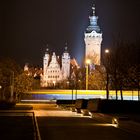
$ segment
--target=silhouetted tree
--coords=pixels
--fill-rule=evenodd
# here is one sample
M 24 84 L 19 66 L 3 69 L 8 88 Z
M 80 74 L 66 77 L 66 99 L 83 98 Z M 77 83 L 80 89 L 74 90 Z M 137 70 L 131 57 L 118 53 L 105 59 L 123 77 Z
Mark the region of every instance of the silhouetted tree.
M 0 84 L 2 88 L 1 87 L 2 98 L 5 97 L 9 98 L 11 96 L 9 95 L 11 92 L 12 84 L 14 84 L 15 80 L 15 77 L 19 74 L 21 73 L 21 69 L 19 65 L 13 60 L 9 58 L 1 58 L 0 61 Z
M 8 98 L 10 98 L 13 93 L 15 97 L 19 94 L 30 90 L 32 89 L 33 79 L 33 77 L 28 75 L 27 73 L 23 71 L 19 65 L 13 60 L 9 58 L 2 58 L 4 59 L 0 59 L 0 85 L 2 88 L 1 87 L 1 92 L 2 98 L 10 99 Z
M 89 85 L 89 89 L 101 90 L 105 89 L 106 83 L 106 77 L 104 67 L 100 66 L 97 67 L 97 65 L 95 69 L 90 71 L 89 76 L 89 83 L 88 81 Z
M 122 101 L 123 99 L 123 89 L 129 89 L 131 86 L 134 90 L 135 89 L 135 85 L 137 85 L 138 91 L 139 94 L 139 61 L 140 47 L 139 43 L 132 43 L 121 41 L 117 41 L 115 42 L 114 43 L 112 49 L 111 49 L 109 54 L 109 58 L 106 62 L 105 56 L 103 63 L 105 67 L 107 72 L 109 73 L 112 83 L 111 83 L 113 88 L 114 87 L 116 91 L 116 99 L 118 99 L 118 96 L 117 91 L 120 90 L 121 96 Z
M 31 90 L 32 90 L 34 78 L 33 77 L 28 75 L 24 72 L 22 72 L 22 73 L 16 76 L 15 79 L 15 84 L 14 88 L 17 95 L 19 95 L 21 93 L 25 93 Z

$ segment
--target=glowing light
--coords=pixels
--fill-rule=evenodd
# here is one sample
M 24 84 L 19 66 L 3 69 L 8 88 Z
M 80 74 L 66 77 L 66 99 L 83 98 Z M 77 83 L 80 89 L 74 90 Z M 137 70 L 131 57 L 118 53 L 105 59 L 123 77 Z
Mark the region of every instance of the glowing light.
M 112 123 L 114 127 L 118 127 L 119 125 L 118 119 L 117 118 L 113 118 L 112 121 Z
M 109 49 L 107 49 L 106 48 L 105 53 L 109 53 Z
M 92 124 L 95 126 L 99 126 L 108 127 L 112 126 L 115 127 L 114 124 L 111 124 L 107 123 L 105 124 Z
M 92 113 L 90 111 L 89 114 L 91 117 L 94 117 Z
M 90 64 L 91 62 L 91 60 L 90 59 L 86 59 L 86 64 Z
M 82 112 L 83 116 L 90 116 L 89 113 L 90 112 L 86 109 L 81 109 L 81 114 Z

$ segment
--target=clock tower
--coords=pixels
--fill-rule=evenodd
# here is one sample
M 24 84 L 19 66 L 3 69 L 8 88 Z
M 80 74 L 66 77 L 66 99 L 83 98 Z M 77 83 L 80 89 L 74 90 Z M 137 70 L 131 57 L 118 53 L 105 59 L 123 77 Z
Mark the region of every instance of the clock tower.
M 91 17 L 90 15 L 89 18 L 90 22 L 88 27 L 87 28 L 85 32 L 85 39 L 84 37 L 85 43 L 85 59 L 90 59 L 91 63 L 95 65 L 100 65 L 101 53 L 101 49 L 102 37 L 102 33 L 99 26 L 98 25 L 98 16 L 95 15 L 95 3 L 92 8 L 93 10 Z

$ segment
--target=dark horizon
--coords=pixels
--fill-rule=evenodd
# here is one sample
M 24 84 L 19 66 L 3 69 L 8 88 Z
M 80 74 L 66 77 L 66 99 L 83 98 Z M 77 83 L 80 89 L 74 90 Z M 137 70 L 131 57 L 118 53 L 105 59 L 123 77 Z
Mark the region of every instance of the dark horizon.
M 55 51 L 57 55 L 61 56 L 64 50 L 65 44 L 67 42 L 69 51 L 72 58 L 74 57 L 81 63 L 84 53 L 84 32 L 87 27 L 89 22 L 88 18 L 92 10 L 93 0 L 79 0 L 73 1 L 69 0 L 65 1 L 49 0 L 48 1 L 44 0 L 37 1 L 37 0 L 30 1 L 24 0 L 16 0 L 10 1 L 3 1 L 0 7 L 0 14 L 1 18 L 0 27 L 0 56 L 14 58 L 17 62 L 23 66 L 25 63 L 29 63 L 42 66 L 43 56 L 45 52 L 47 43 L 51 51 Z M 133 1 L 127 0 L 96 0 L 96 14 L 99 18 L 98 23 L 102 31 L 103 35 L 102 49 L 112 47 L 112 40 L 113 36 L 117 37 L 120 36 L 120 38 L 132 42 L 140 38 L 140 17 L 139 13 L 140 1 L 136 0 L 132 2 Z

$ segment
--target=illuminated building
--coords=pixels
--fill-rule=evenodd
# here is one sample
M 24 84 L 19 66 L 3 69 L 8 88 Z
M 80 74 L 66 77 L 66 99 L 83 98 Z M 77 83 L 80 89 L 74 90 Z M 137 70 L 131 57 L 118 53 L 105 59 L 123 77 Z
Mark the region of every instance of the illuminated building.
M 49 87 L 47 86 L 51 87 L 54 86 L 59 83 L 60 83 L 65 80 L 69 80 L 68 79 L 70 75 L 70 56 L 67 50 L 67 47 L 65 47 L 65 50 L 61 58 L 60 59 L 58 55 L 57 57 L 54 51 L 52 55 L 49 54 L 48 49 L 46 50 L 45 55 L 43 59 L 43 74 L 41 82 L 41 85 L 44 87 Z
M 102 34 L 100 28 L 97 23 L 98 19 L 98 18 L 95 14 L 95 5 L 93 5 L 92 10 L 93 8 L 93 12 L 91 16 L 89 16 L 90 22 L 90 23 L 86 30 L 85 35 L 85 39 L 84 37 L 85 43 L 85 59 L 89 59 L 91 60 L 91 64 L 92 63 L 95 65 L 100 65 L 101 50 Z
M 53 87 L 57 86 L 61 84 L 61 86 L 64 81 L 67 83 L 69 82 L 69 78 L 70 78 L 73 73 L 74 75 L 74 69 L 80 68 L 75 58 L 71 59 L 70 60 L 70 56 L 67 50 L 67 47 L 65 47 L 65 50 L 63 54 L 62 53 L 62 57 L 56 56 L 55 52 L 54 52 L 51 54 L 50 54 L 48 49 L 47 49 L 43 58 L 43 69 L 38 67 L 34 67 L 26 63 L 24 67 L 24 71 L 25 71 L 27 75 L 32 76 L 37 80 L 40 80 L 40 83 L 41 87 Z

